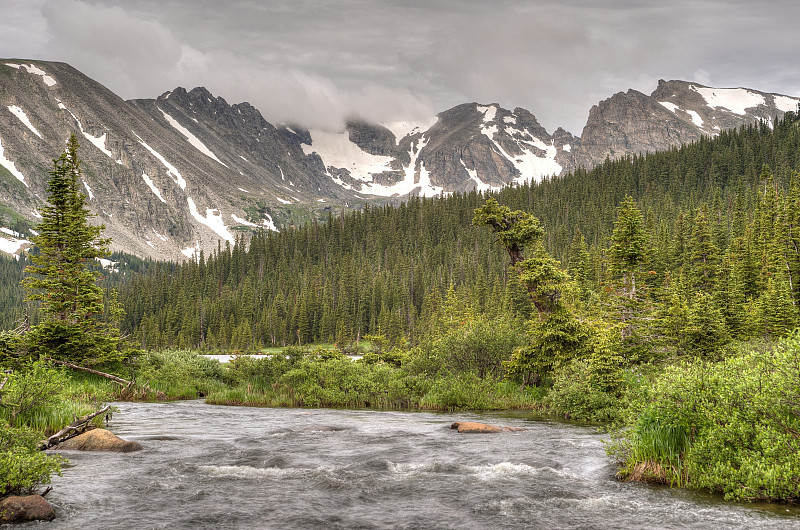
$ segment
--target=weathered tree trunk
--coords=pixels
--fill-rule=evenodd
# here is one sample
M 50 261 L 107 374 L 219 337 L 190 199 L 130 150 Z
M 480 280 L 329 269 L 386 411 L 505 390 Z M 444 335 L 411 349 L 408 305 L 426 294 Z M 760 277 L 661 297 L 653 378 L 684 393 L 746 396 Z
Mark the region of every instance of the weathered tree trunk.
M 62 442 L 81 434 L 85 431 L 88 426 L 90 421 L 94 418 L 109 411 L 111 405 L 106 405 L 105 407 L 96 412 L 87 415 L 74 421 L 63 429 L 46 439 L 40 442 L 38 446 L 40 450 L 45 450 L 55 446 Z
M 126 387 L 132 386 L 133 382 L 107 373 L 76 365 L 68 362 L 56 360 L 51 358 L 47 358 L 48 361 L 76 370 L 82 371 L 96 375 L 98 375 L 111 380 Z

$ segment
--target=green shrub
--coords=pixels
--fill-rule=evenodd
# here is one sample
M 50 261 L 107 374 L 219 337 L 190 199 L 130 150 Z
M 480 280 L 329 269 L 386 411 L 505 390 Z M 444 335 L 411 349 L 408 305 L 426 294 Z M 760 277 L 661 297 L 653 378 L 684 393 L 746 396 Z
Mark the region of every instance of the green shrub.
M 33 362 L 24 363 L 24 368 L 8 375 L 9 381 L 3 389 L 2 400 L 3 406 L 0 410 L 0 415 L 4 415 L 12 426 L 24 425 L 26 416 L 37 411 L 41 411 L 58 402 L 62 390 L 66 384 L 67 378 L 63 372 L 54 368 L 44 360 Z
M 667 468 L 668 481 L 722 493 L 727 499 L 789 501 L 800 499 L 800 361 L 800 336 L 796 333 L 769 351 L 757 348 L 718 363 L 696 361 L 668 368 L 656 379 L 649 392 L 633 403 L 634 417 L 620 435 L 620 442 L 610 448 L 623 462 L 623 472 L 629 472 L 649 460 L 655 460 Z
M 611 421 L 618 418 L 620 411 L 620 399 L 617 394 L 599 389 L 596 382 L 596 376 L 589 361 L 576 359 L 560 368 L 554 373 L 553 384 L 545 400 L 545 405 L 553 412 L 570 419 L 594 421 Z
M 25 428 L 12 428 L 5 421 L 0 421 L 0 497 L 12 495 L 25 495 L 35 493 L 41 485 L 49 484 L 53 474 L 61 475 L 61 464 L 63 460 L 60 456 L 52 456 L 40 451 L 36 447 L 39 437 L 35 431 Z
M 169 350 L 157 352 L 147 352 L 137 358 L 135 362 L 135 368 L 137 383 L 145 385 L 171 399 L 186 399 L 209 394 L 212 390 L 220 388 L 224 385 L 225 373 L 221 363 L 214 359 L 202 356 L 193 351 L 181 350 Z
M 443 334 L 425 342 L 408 353 L 408 362 L 404 364 L 413 373 L 422 373 L 434 376 L 465 373 L 472 373 L 481 378 L 489 377 L 494 378 L 501 376 L 506 372 L 502 363 L 510 358 L 514 350 L 525 343 L 526 335 L 513 320 L 502 318 L 487 320 L 469 318 L 464 322 L 449 329 Z

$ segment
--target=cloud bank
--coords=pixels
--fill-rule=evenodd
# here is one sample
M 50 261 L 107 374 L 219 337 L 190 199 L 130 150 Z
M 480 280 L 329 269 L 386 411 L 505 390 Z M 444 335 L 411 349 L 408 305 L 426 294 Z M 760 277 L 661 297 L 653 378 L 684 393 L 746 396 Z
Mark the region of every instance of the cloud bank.
M 679 0 L 667 4 L 628 0 L 562 2 L 517 0 L 368 1 L 364 0 L 274 0 L 270 2 L 198 0 L 8 0 L 0 26 L 0 46 L 8 57 L 66 61 L 125 98 L 152 98 L 177 86 L 203 86 L 230 102 L 249 101 L 271 122 L 289 121 L 335 130 L 350 115 L 377 121 L 424 118 L 462 102 L 475 101 L 529 109 L 551 131 L 560 126 L 579 135 L 591 106 L 619 91 L 631 88 L 650 93 L 660 78 L 691 80 L 718 87 L 745 86 L 768 92 L 800 95 L 800 64 L 797 60 L 798 34 L 794 21 L 800 20 L 800 4 L 793 0 L 759 2 L 703 0 Z

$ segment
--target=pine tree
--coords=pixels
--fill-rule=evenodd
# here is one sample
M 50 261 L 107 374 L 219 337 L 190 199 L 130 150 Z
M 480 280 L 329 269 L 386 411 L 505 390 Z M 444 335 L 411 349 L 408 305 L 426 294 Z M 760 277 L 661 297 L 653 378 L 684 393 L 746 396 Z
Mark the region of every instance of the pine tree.
M 78 190 L 81 173 L 77 139 L 73 134 L 68 141 L 67 149 L 54 163 L 48 188 L 48 205 L 41 209 L 42 220 L 36 229 L 39 234 L 31 239 L 39 251 L 31 255 L 32 264 L 25 269 L 31 275 L 22 281 L 28 292 L 28 300 L 39 300 L 45 317 L 43 322 L 30 331 L 29 346 L 33 352 L 85 364 L 95 364 L 120 359 L 117 349 L 120 334 L 115 324 L 121 316 L 121 305 L 112 304 L 113 315 L 104 319 L 104 292 L 97 282 L 101 274 L 88 268 L 89 260 L 107 256 L 110 239 L 100 237 L 105 225 L 90 225 L 88 219 L 94 215 L 86 208 L 86 196 Z
M 611 239 L 611 247 L 609 251 L 611 273 L 622 282 L 623 295 L 633 301 L 636 297 L 636 277 L 640 272 L 646 258 L 647 250 L 646 246 L 647 238 L 643 226 L 643 219 L 641 211 L 636 207 L 636 203 L 630 196 L 626 196 L 618 208 L 617 219 Z
M 709 211 L 707 205 L 703 203 L 695 216 L 690 245 L 690 263 L 694 288 L 709 292 L 713 289 L 718 272 L 719 250 L 713 240 L 709 219 Z

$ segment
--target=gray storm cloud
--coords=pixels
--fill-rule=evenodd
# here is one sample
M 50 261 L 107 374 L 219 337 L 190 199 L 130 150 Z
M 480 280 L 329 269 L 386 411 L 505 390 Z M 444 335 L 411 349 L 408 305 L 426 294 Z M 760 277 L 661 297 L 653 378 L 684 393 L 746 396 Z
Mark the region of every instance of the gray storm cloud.
M 800 95 L 800 67 L 795 57 L 800 44 L 793 21 L 800 19 L 800 4 L 793 0 L 764 2 L 683 0 L 667 3 L 626 0 L 573 2 L 512 0 L 431 1 L 305 0 L 255 2 L 236 0 L 222 4 L 215 0 L 7 0 L 0 26 L 0 46 L 12 57 L 66 61 L 126 98 L 150 98 L 178 86 L 204 86 L 230 102 L 249 101 L 271 122 L 292 121 L 311 127 L 337 128 L 350 115 L 377 121 L 424 118 L 457 104 L 469 101 L 526 107 L 550 130 L 561 126 L 579 135 L 592 105 L 622 89 L 654 90 L 658 78 L 691 80 L 716 86 L 746 86 L 765 91 Z

